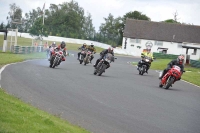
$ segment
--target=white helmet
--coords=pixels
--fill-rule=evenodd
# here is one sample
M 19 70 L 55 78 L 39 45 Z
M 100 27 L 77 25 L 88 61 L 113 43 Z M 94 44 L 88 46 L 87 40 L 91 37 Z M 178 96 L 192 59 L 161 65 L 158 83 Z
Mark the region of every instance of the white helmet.
M 113 47 L 109 47 L 108 49 L 108 53 L 109 51 L 110 53 L 113 52 Z

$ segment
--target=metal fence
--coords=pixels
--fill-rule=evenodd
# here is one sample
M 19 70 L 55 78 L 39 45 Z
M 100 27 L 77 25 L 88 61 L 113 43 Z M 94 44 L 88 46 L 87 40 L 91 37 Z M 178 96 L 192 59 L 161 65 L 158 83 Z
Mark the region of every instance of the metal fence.
M 20 45 L 14 46 L 12 44 L 11 52 L 15 53 L 16 54 L 26 54 L 36 52 L 44 52 L 46 49 L 43 48 L 43 46 L 18 46 Z

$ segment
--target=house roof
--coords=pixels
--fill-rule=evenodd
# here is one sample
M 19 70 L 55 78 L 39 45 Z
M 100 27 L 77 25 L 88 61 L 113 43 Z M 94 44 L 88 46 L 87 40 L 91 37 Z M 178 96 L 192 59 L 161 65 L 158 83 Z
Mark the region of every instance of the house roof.
M 190 25 L 177 24 L 161 22 L 155 22 L 143 20 L 127 19 L 126 18 L 126 22 L 124 32 L 124 37 L 141 39 L 154 40 L 161 41 L 174 42 L 183 43 L 181 42 L 196 43 L 200 43 L 200 26 Z

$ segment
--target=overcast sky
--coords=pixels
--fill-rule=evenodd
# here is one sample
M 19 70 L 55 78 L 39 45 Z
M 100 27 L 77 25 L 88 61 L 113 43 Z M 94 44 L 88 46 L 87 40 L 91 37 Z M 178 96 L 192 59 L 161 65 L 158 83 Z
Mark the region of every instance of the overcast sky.
M 178 15 L 177 17 L 179 22 L 183 22 L 188 23 L 195 25 L 199 25 L 200 27 L 200 0 L 145 0 L 76 0 L 74 1 L 78 2 L 79 6 L 83 8 L 86 13 L 85 12 L 85 16 L 88 11 L 92 16 L 93 23 L 94 25 L 96 30 L 98 30 L 100 25 L 105 22 L 103 18 L 107 18 L 110 12 L 116 19 L 116 17 L 125 15 L 128 12 L 133 11 L 137 11 L 141 12 L 147 16 L 153 21 L 159 22 L 168 19 L 173 19 L 174 15 L 173 14 L 177 11 Z M 41 0 L 0 0 L 0 23 L 2 22 L 7 23 L 6 18 L 8 15 L 10 4 L 14 3 L 22 9 L 23 13 L 23 18 L 25 13 L 27 13 L 33 9 L 37 9 L 35 8 L 40 7 L 42 8 L 45 2 L 45 9 L 49 8 L 50 4 L 61 4 L 64 2 L 68 2 L 72 0 L 45 0 L 47 1 Z

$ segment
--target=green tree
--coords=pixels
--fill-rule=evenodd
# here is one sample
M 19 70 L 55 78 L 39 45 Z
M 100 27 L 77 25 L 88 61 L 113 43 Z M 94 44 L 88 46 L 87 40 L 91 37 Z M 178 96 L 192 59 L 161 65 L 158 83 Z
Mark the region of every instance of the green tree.
M 83 34 L 82 38 L 86 38 L 92 40 L 94 40 L 95 33 L 95 29 L 92 23 L 92 21 L 91 14 L 89 13 L 87 14 L 89 15 L 84 18 L 83 29 Z
M 46 36 L 47 37 L 48 36 L 47 29 L 45 26 L 45 25 L 42 24 L 42 18 L 38 18 L 34 23 L 35 24 L 31 27 L 29 32 L 31 36 L 40 36 L 41 37 Z
M 145 20 L 150 21 L 150 18 L 140 12 L 136 11 L 132 12 L 130 12 L 126 13 L 123 17 L 120 17 L 114 18 L 113 15 L 109 14 L 108 18 L 103 18 L 105 19 L 105 23 L 102 23 L 99 29 L 98 40 L 103 42 L 106 43 L 116 46 L 117 45 L 122 45 L 123 33 L 123 31 L 127 17 L 128 18 L 141 20 Z
M 164 20 L 163 22 L 170 23 L 181 23 L 179 22 L 178 22 L 172 19 L 166 19 L 168 20 Z
M 3 22 L 0 24 L 0 29 L 4 29 L 5 26 Z
M 21 25 L 19 23 L 21 23 L 22 19 L 22 9 L 19 7 L 14 3 L 12 4 L 10 4 L 10 10 L 8 14 L 10 15 L 7 17 L 8 23 L 10 26 L 10 27 L 14 29 L 18 27 L 19 31 L 23 30 L 21 29 Z M 13 23 L 13 22 L 17 22 L 17 23 Z

